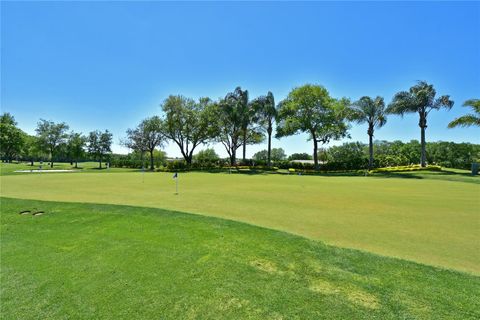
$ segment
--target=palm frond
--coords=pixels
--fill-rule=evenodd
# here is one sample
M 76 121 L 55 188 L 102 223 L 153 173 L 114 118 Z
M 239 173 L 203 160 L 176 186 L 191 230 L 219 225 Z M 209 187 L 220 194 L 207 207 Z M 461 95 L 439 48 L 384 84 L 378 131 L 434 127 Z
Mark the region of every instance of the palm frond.
M 386 121 L 385 106 L 384 99 L 378 96 L 374 99 L 367 96 L 363 96 L 358 100 L 353 103 L 350 107 L 350 119 L 360 124 L 363 123 L 368 123 L 376 127 L 380 127 L 384 125 Z
M 476 126 L 480 126 L 480 117 L 472 114 L 467 114 L 456 119 L 449 123 L 448 128 L 452 128 L 460 126 L 461 127 Z
M 436 99 L 431 107 L 433 109 L 437 109 L 444 108 L 448 110 L 449 110 L 453 107 L 454 103 L 454 101 L 450 100 L 450 96 L 449 95 L 445 95 Z
M 463 106 L 468 106 L 472 107 L 472 108 L 476 113 L 480 114 L 480 99 L 469 99 L 463 103 Z
M 411 92 L 401 91 L 396 94 L 393 98 L 391 103 L 387 106 L 386 113 L 391 114 L 397 114 L 402 116 L 406 113 L 416 112 L 418 109 L 418 104 L 414 96 Z

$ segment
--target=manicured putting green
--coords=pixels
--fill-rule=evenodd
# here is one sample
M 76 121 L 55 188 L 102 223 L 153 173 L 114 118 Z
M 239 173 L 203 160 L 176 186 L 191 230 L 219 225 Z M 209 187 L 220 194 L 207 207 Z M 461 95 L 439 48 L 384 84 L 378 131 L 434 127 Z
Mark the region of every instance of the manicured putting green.
M 29 199 L 133 205 L 168 209 L 226 218 L 286 231 L 340 246 L 360 249 L 384 255 L 403 258 L 427 264 L 480 274 L 480 255 L 478 234 L 480 229 L 479 194 L 480 186 L 475 183 L 432 179 L 365 177 L 335 177 L 197 173 L 179 173 L 180 195 L 175 195 L 175 183 L 170 173 L 145 173 L 144 177 L 139 172 L 117 173 L 24 174 L 1 176 L 2 196 Z
M 159 209 L 123 206 L 33 201 L 2 198 L 1 222 L 1 292 L 2 318 L 9 319 L 294 319 L 479 319 L 480 304 L 477 295 L 480 289 L 480 277 L 352 250 L 336 248 L 289 234 L 226 220 L 172 212 Z M 45 211 L 42 216 L 19 215 L 22 210 Z

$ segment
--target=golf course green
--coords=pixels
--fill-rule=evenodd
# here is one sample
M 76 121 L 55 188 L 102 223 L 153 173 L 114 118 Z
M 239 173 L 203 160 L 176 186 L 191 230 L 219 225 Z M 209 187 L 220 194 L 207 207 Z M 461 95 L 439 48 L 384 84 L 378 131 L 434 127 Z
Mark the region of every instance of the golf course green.
M 2 319 L 92 318 L 115 319 L 149 318 L 178 319 L 245 319 L 479 319 L 480 263 L 478 231 L 480 227 L 479 196 L 479 179 L 457 171 L 438 173 L 413 173 L 368 176 L 307 176 L 274 174 L 178 173 L 179 193 L 175 195 L 175 181 L 170 173 L 145 173 L 129 170 L 87 170 L 71 173 L 16 173 L 3 163 L 1 180 L 1 293 Z
M 116 204 L 161 208 L 224 218 L 289 232 L 325 242 L 332 245 L 363 250 L 383 255 L 401 258 L 432 265 L 480 274 L 480 255 L 478 233 L 480 229 L 480 214 L 479 210 L 480 186 L 477 179 L 468 182 L 432 179 L 426 174 L 419 179 L 406 175 L 401 178 L 379 177 L 308 176 L 263 174 L 179 173 L 179 194 L 175 195 L 175 183 L 171 173 L 143 173 L 138 172 L 90 173 L 57 173 L 8 175 L 0 177 L 3 197 L 70 202 Z

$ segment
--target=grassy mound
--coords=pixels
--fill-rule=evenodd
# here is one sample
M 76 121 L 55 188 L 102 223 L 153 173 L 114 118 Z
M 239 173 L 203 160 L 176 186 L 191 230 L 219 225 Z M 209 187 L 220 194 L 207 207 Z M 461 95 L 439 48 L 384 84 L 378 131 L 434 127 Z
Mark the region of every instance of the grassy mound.
M 1 198 L 1 295 L 2 317 L 6 319 L 49 319 L 62 318 L 85 319 L 99 318 L 106 319 L 158 318 L 167 319 L 374 319 L 442 319 L 446 318 L 473 319 L 480 317 L 480 303 L 476 295 L 480 289 L 480 277 L 436 268 L 348 249 L 340 249 L 285 233 L 225 220 L 172 212 L 159 209 L 109 205 L 48 202 Z M 42 216 L 18 214 L 24 210 L 45 211 Z

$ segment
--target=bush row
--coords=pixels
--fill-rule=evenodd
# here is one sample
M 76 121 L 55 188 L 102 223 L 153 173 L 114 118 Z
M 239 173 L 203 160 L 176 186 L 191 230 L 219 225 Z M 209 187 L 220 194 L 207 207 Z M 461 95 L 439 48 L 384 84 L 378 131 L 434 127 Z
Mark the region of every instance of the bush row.
M 398 172 L 417 171 L 441 171 L 443 167 L 436 165 L 429 165 L 426 167 L 422 167 L 419 165 L 411 165 L 407 166 L 398 166 L 392 167 L 378 168 L 370 171 L 370 173 L 394 172 Z

